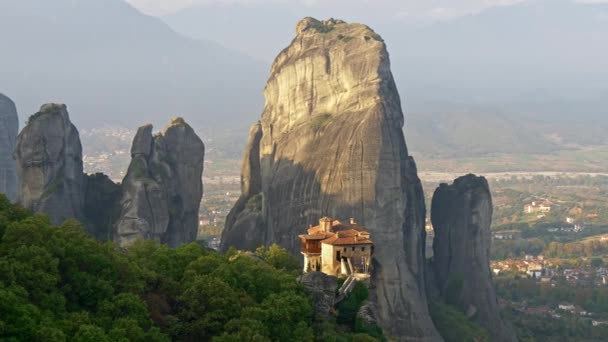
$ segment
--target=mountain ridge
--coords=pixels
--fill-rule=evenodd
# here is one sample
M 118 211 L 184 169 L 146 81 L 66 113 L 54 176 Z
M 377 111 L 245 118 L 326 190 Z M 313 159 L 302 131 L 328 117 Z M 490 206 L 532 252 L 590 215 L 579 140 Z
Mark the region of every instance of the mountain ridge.
M 122 0 L 103 1 L 87 0 L 76 2 L 61 0 L 50 3 L 39 0 L 25 0 L 18 2 L 3 1 L 0 5 L 0 37 L 10 48 L 3 55 L 0 65 L 0 87 L 4 92 L 13 94 L 13 99 L 27 112 L 34 112 L 37 105 L 50 100 L 69 103 L 79 116 L 72 119 L 81 127 L 93 127 L 109 123 L 133 127 L 143 120 L 141 113 L 150 113 L 145 120 L 158 124 L 166 117 L 178 114 L 185 117 L 196 126 L 212 123 L 221 128 L 241 123 L 240 119 L 261 106 L 257 95 L 264 81 L 262 64 L 248 56 L 208 41 L 197 41 L 180 35 L 159 19 L 142 14 Z M 224 105 L 236 93 L 240 93 L 239 100 L 228 108 Z

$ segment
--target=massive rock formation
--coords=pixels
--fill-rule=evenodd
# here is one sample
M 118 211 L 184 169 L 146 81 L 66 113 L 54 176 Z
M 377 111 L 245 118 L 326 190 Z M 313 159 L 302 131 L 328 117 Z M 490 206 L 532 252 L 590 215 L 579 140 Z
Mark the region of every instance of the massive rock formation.
M 41 107 L 40 111 L 30 117 L 25 127 L 19 134 L 15 151 L 15 156 L 20 183 L 20 202 L 27 208 L 46 213 L 54 224 L 59 224 L 68 219 L 83 219 L 85 177 L 83 173 L 82 148 L 77 128 L 71 123 L 65 104 L 46 104 Z
M 229 215 L 222 239 L 222 249 L 234 246 L 251 250 L 262 244 L 278 243 L 296 255 L 299 251 L 297 236 L 311 223 L 326 215 L 337 218 L 354 218 L 370 230 L 375 242 L 375 266 L 371 296 L 374 314 L 387 335 L 403 340 L 441 340 L 428 315 L 424 285 L 424 225 L 425 211 L 423 194 L 413 158 L 409 157 L 402 131 L 404 121 L 399 96 L 390 69 L 389 57 L 383 40 L 367 26 L 335 20 L 320 21 L 306 17 L 297 26 L 295 40 L 275 59 L 265 91 L 265 107 L 260 122 L 253 126 L 244 159 L 242 178 L 242 196 Z
M 46 213 L 54 224 L 59 224 L 68 219 L 79 219 L 90 234 L 101 240 L 112 240 L 112 221 L 117 217 L 117 208 L 120 192 L 120 185 L 115 184 L 106 176 L 101 174 L 87 175 L 83 173 L 82 149 L 78 131 L 71 122 L 65 104 L 45 104 L 39 112 L 31 116 L 26 126 L 19 135 L 15 152 L 20 178 L 21 203 L 27 208 Z
M 0 192 L 6 195 L 9 200 L 13 201 L 17 200 L 17 192 L 18 184 L 16 169 L 16 165 L 13 156 L 18 130 L 18 118 L 15 104 L 7 97 L 0 93 Z
M 432 222 L 435 232 L 433 247 L 434 254 L 433 263 L 433 281 L 443 299 L 449 303 L 457 305 L 472 318 L 489 331 L 492 341 L 516 341 L 515 333 L 501 319 L 489 265 L 490 257 L 491 233 L 490 229 L 493 209 L 491 196 L 488 184 L 485 178 L 468 175 L 455 180 L 452 185 L 442 184 L 434 193 L 431 210 Z
M 83 173 L 82 150 L 78 132 L 71 122 L 65 105 L 47 104 L 37 113 L 31 116 L 26 126 L 19 135 L 15 153 L 21 184 L 21 202 L 25 207 L 48 214 L 54 224 L 59 224 L 68 219 L 76 219 L 82 222 L 89 233 L 100 240 L 114 240 L 123 246 L 138 238 L 155 239 L 172 246 L 195 241 L 198 229 L 198 212 L 202 195 L 202 178 L 204 147 L 201 140 L 181 118 L 174 119 L 161 135 L 152 136 L 152 125 L 140 128 L 134 140 L 131 152 L 133 159 L 122 185 L 115 184 L 104 174 L 87 175 Z
M 152 136 L 152 125 L 140 127 L 134 139 L 131 151 L 132 160 L 122 186 L 121 212 L 115 226 L 115 239 L 122 246 L 127 245 L 138 239 L 154 239 L 172 246 L 195 241 L 198 229 L 198 212 L 203 191 L 202 180 L 204 149 L 203 143 L 191 127 L 180 118 L 176 118 L 160 134 Z

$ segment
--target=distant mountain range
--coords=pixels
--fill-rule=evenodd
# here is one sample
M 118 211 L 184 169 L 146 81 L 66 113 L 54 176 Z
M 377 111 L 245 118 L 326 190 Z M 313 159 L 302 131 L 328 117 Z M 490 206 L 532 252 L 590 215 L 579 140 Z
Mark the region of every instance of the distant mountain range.
M 220 41 L 227 46 L 265 59 L 268 64 L 280 48 L 288 43 L 293 30 L 293 24 L 304 14 L 325 17 L 333 16 L 352 21 L 361 21 L 371 26 L 386 40 L 391 57 L 392 67 L 404 105 L 407 138 L 410 149 L 427 155 L 482 154 L 494 152 L 542 153 L 576 144 L 608 144 L 605 133 L 608 127 L 608 45 L 604 42 L 608 36 L 608 4 L 575 2 L 568 0 L 530 0 L 509 6 L 499 6 L 474 14 L 426 25 L 413 25 L 405 18 L 389 13 L 382 15 L 362 11 L 351 6 L 338 6 L 339 1 L 322 6 L 310 7 L 288 3 L 258 6 L 254 4 L 238 6 L 208 5 L 190 8 L 162 19 L 179 32 L 194 37 Z M 227 21 L 240 23 L 218 31 L 213 27 L 223 27 Z
M 122 0 L 0 0 L 0 39 L 2 46 L 0 57 L 0 89 L 16 102 L 21 116 L 26 116 L 37 111 L 38 107 L 45 102 L 64 102 L 68 104 L 74 120 L 80 127 L 91 127 L 103 125 L 121 125 L 136 127 L 145 122 L 165 122 L 169 116 L 181 115 L 199 127 L 229 127 L 236 122 L 251 122 L 261 110 L 262 98 L 261 94 L 266 75 L 264 64 L 242 53 L 225 48 L 214 42 L 187 38 L 176 33 L 159 19 L 142 14 Z
M 0 0 L 0 90 L 15 101 L 23 122 L 45 102 L 67 102 L 73 120 L 79 127 L 120 126 L 134 128 L 148 122 L 159 124 L 176 115 L 183 116 L 198 130 L 203 138 L 240 156 L 248 127 L 261 114 L 263 103 L 262 92 L 273 56 L 289 43 L 297 21 L 307 15 L 332 16 L 368 24 L 383 36 L 391 54 L 392 67 L 404 105 L 407 138 L 410 150 L 429 155 L 442 155 L 499 152 L 546 152 L 572 144 L 607 144 L 608 114 L 608 11 L 607 4 L 582 4 L 564 0 L 532 0 L 515 5 L 498 7 L 476 14 L 423 26 L 410 25 L 402 18 L 370 13 L 364 17 L 352 7 L 332 3 L 330 13 L 315 13 L 283 3 L 274 4 L 191 8 L 161 19 L 142 14 L 122 0 Z

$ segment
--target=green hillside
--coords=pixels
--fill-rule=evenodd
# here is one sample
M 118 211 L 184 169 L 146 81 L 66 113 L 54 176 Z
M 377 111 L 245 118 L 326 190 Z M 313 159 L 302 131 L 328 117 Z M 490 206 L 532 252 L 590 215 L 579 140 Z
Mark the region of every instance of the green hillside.
M 289 341 L 312 341 L 316 339 L 339 341 L 376 341 L 371 335 L 350 333 L 355 327 L 342 326 L 338 329 L 335 320 L 318 321 L 313 317 L 312 300 L 296 279 L 301 266 L 286 251 L 276 246 L 258 249 L 254 256 L 233 251 L 226 254 L 218 254 L 194 243 L 173 249 L 150 242 L 137 243 L 127 250 L 116 249 L 111 243 L 100 243 L 84 233 L 77 222 L 66 222 L 60 227 L 53 227 L 45 215 L 33 214 L 11 204 L 0 195 L 0 341 Z

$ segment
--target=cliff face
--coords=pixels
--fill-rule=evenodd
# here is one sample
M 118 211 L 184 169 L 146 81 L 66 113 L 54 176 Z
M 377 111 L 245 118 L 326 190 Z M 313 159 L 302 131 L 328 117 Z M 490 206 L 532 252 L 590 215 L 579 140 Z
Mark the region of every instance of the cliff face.
M 338 20 L 319 21 L 308 17 L 297 24 L 295 40 L 275 59 L 265 91 L 265 107 L 260 122 L 252 128 L 243 164 L 242 183 L 242 196 L 229 215 L 222 240 L 222 249 L 232 246 L 248 249 L 276 242 L 296 255 L 299 251 L 297 236 L 311 223 L 326 215 L 337 218 L 353 218 L 370 229 L 375 243 L 375 269 L 371 296 L 378 321 L 387 334 L 399 339 L 434 340 L 440 339 L 428 315 L 423 280 L 424 224 L 425 210 L 422 190 L 413 159 L 409 157 L 402 131 L 403 117 L 399 96 L 390 69 L 389 57 L 383 40 L 368 27 L 360 24 L 348 24 Z
M 198 212 L 203 191 L 202 182 L 204 151 L 204 145 L 191 127 L 180 118 L 176 118 L 161 134 L 152 136 L 152 125 L 140 127 L 134 139 L 131 151 L 132 159 L 128 172 L 122 184 L 122 194 L 120 204 L 120 214 L 115 226 L 115 239 L 120 245 L 125 246 L 138 239 L 154 239 L 172 246 L 195 241 L 198 229 Z
M 84 194 L 83 190 L 85 182 L 82 159 L 82 148 L 77 129 L 70 121 L 66 106 L 61 104 L 47 104 L 41 107 L 40 111 L 30 117 L 26 126 L 20 133 L 18 137 L 15 151 L 15 158 L 17 162 L 17 170 L 20 180 L 20 200 L 24 207 L 47 214 L 54 224 L 59 224 L 68 219 L 83 219 Z
M 490 333 L 493 341 L 516 341 L 515 334 L 501 319 L 489 264 L 490 259 L 491 227 L 493 207 L 489 186 L 485 178 L 468 175 L 455 180 L 452 185 L 442 184 L 434 193 L 431 211 L 435 236 L 433 246 L 434 257 L 433 264 L 433 279 L 440 294 L 448 303 L 457 305 Z
M 2 94 L 0 94 L 0 192 L 6 195 L 10 201 L 17 201 L 17 190 L 18 184 L 15 160 L 13 158 L 13 152 L 15 147 L 18 130 L 18 117 L 15 105 L 10 99 Z

